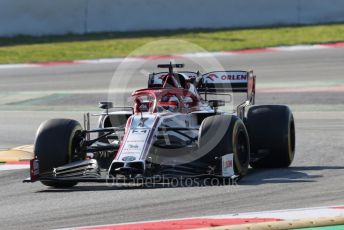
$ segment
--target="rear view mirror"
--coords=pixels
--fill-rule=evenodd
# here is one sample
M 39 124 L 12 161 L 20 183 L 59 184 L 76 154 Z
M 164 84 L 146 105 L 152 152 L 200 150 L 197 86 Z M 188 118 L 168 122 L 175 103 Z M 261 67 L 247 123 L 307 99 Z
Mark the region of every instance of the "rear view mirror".
M 113 107 L 113 103 L 111 102 L 99 102 L 99 108 L 108 110 L 109 109 Z
M 225 106 L 225 101 L 221 100 L 209 100 L 208 102 L 210 107 L 215 108 L 217 108 L 221 106 Z

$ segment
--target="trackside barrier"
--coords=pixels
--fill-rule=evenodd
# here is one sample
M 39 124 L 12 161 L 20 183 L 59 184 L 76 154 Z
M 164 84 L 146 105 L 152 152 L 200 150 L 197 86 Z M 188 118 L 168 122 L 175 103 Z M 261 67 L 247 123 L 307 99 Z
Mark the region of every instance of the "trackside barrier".
M 286 1 L 280 0 L 215 0 L 176 0 L 172 1 L 150 0 L 71 0 L 28 0 L 22 1 L 0 0 L 0 36 L 31 35 L 45 35 L 75 33 L 80 34 L 92 32 L 108 32 L 173 29 L 208 28 L 223 28 L 246 27 L 328 23 L 344 22 L 344 0 L 290 0 Z

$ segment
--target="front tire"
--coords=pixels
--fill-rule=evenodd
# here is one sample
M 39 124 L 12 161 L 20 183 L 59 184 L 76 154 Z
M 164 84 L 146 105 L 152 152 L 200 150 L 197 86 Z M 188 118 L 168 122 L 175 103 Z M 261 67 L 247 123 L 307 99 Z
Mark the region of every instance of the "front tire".
M 234 167 L 234 173 L 241 177 L 246 175 L 248 171 L 249 162 L 250 158 L 250 150 L 249 139 L 247 131 L 244 124 L 238 117 L 229 115 L 215 115 L 204 119 L 200 127 L 199 134 L 199 147 L 201 151 L 208 151 L 205 157 L 209 160 L 213 160 L 215 158 L 219 158 L 226 154 L 233 153 Z
M 42 123 L 38 129 L 35 140 L 34 148 L 34 152 L 35 156 L 39 161 L 39 174 L 51 173 L 54 168 L 70 163 L 74 160 L 75 147 L 76 143 L 75 137 L 76 133 L 82 130 L 80 123 L 74 120 L 66 119 L 52 119 Z M 71 187 L 77 184 L 76 182 L 68 182 L 42 181 L 43 185 L 59 188 Z

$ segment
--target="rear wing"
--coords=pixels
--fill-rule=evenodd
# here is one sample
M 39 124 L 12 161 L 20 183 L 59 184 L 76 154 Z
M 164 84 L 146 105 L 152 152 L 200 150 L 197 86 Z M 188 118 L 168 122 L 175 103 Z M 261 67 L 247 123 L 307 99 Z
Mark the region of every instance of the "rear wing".
M 247 100 L 254 104 L 255 94 L 255 86 L 256 76 L 254 76 L 253 71 L 214 71 L 202 75 L 202 78 L 198 88 L 199 93 L 220 94 L 224 94 L 234 92 L 238 92 L 247 93 Z

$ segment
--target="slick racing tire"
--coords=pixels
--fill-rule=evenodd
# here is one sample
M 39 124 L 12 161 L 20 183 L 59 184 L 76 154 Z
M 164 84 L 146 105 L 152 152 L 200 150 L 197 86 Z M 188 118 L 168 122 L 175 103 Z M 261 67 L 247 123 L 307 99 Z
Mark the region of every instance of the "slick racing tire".
M 284 168 L 289 166 L 293 161 L 295 153 L 295 127 L 293 115 L 289 108 L 289 107 L 281 105 L 261 105 L 252 107 L 248 110 L 247 119 L 247 127 L 250 140 L 251 152 L 259 156 L 257 160 L 250 163 L 251 167 L 256 168 Z M 259 158 L 260 154 L 264 156 Z
M 52 119 L 42 123 L 38 129 L 35 140 L 34 149 L 35 156 L 39 161 L 39 173 L 42 174 L 51 172 L 55 168 L 71 162 L 72 162 L 72 158 L 75 147 L 75 133 L 82 130 L 82 128 L 78 121 L 67 119 Z M 59 188 L 71 187 L 77 184 L 76 182 L 71 183 L 50 181 L 42 181 L 43 185 Z
M 234 167 L 234 173 L 241 177 L 247 174 L 248 170 L 249 163 L 250 157 L 250 152 L 249 139 L 247 131 L 244 124 L 238 117 L 229 115 L 214 115 L 216 116 L 211 116 L 204 119 L 200 127 L 199 134 L 199 146 L 200 150 L 204 149 L 209 152 L 205 155 L 209 163 L 215 158 L 220 158 L 224 155 L 231 153 L 233 153 Z M 221 169 L 221 163 L 217 165 Z

